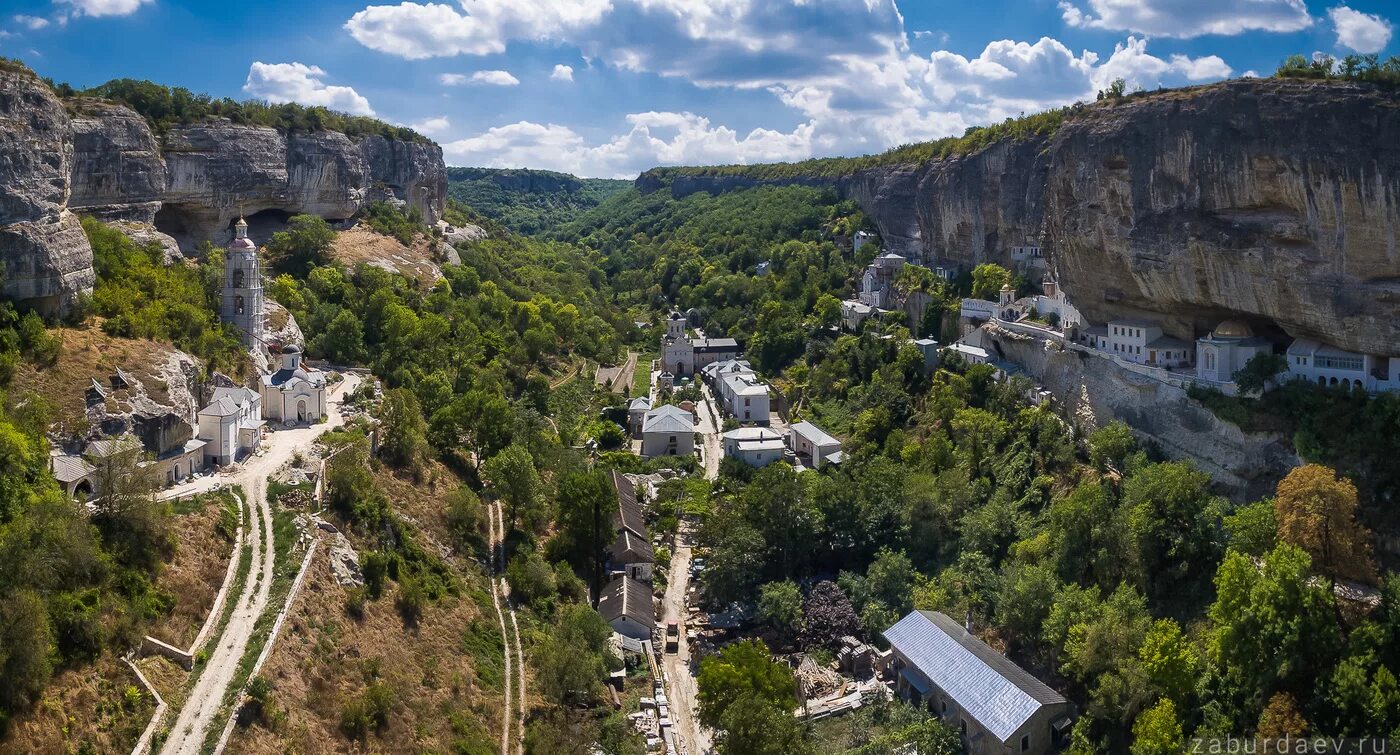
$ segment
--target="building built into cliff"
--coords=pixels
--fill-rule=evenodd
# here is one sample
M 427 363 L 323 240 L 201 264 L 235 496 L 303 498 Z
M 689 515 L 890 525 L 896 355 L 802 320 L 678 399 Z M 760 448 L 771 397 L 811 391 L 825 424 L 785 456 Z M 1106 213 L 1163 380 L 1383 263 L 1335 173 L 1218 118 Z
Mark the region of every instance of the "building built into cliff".
M 1179 339 L 1164 334 L 1159 324 L 1146 320 L 1131 318 L 1110 320 L 1108 325 L 1089 329 L 1088 334 L 1096 348 L 1132 363 L 1170 369 L 1188 367 L 1191 363 L 1191 347 Z
M 1270 340 L 1256 335 L 1250 325 L 1242 320 L 1232 319 L 1221 323 L 1208 335 L 1196 340 L 1196 376 L 1202 380 L 1234 386 L 1234 375 L 1256 356 L 1273 354 L 1273 344 Z
M 1351 352 L 1309 339 L 1297 339 L 1291 343 L 1287 350 L 1288 375 L 1292 378 L 1314 382 L 1321 386 L 1334 387 L 1351 390 L 1363 390 L 1374 393 L 1400 391 L 1400 357 L 1389 357 Z

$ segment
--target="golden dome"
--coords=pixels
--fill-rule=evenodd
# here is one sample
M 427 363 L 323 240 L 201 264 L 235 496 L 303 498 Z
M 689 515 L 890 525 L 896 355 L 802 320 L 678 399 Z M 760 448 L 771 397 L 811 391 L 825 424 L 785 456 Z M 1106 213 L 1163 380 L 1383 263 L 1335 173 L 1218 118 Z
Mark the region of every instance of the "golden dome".
M 1248 323 L 1238 319 L 1230 319 L 1219 324 L 1211 335 L 1216 338 L 1248 338 L 1253 336 L 1254 332 Z

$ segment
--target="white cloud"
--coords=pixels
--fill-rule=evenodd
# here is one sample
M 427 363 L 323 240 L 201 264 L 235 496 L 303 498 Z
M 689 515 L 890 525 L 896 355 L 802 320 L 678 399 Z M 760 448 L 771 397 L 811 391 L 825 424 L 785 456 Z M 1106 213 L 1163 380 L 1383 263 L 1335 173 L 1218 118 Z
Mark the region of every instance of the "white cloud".
M 483 70 L 473 73 L 470 79 L 471 82 L 496 86 L 517 86 L 520 82 L 516 77 L 507 71 L 501 70 Z
M 1362 13 L 1343 5 L 1334 7 L 1328 10 L 1329 17 L 1333 23 L 1337 36 L 1337 44 L 1365 54 L 1377 53 L 1384 49 L 1389 42 L 1393 32 L 1392 24 L 1378 15 Z
M 58 0 L 58 2 L 71 6 L 75 14 L 97 17 L 116 16 L 125 16 L 134 13 L 152 0 Z
M 15 22 L 31 30 L 38 30 L 46 27 L 51 23 L 48 19 L 41 17 L 20 14 L 13 17 Z
M 251 95 L 276 103 L 294 102 L 310 106 L 321 106 L 355 115 L 374 115 L 373 111 L 367 99 L 350 87 L 325 84 L 321 79 L 328 74 L 317 66 L 309 66 L 298 62 L 270 64 L 259 62 L 252 63 L 243 89 Z
M 806 123 L 787 133 L 757 128 L 745 135 L 723 126 L 713 126 L 708 119 L 691 113 L 649 112 L 626 115 L 629 131 L 597 145 L 589 145 L 583 137 L 566 126 L 523 121 L 490 129 L 482 134 L 442 145 L 451 164 L 491 167 L 537 167 L 559 170 L 586 176 L 632 177 L 642 170 L 660 164 L 700 164 L 722 162 L 762 162 L 797 159 L 809 155 L 812 126 Z
M 1069 26 L 1131 32 L 1152 36 L 1190 38 L 1208 34 L 1235 35 L 1248 31 L 1290 32 L 1308 28 L 1314 20 L 1309 16 L 1304 0 L 1062 0 L 1059 4 L 1063 19 Z
M 610 0 L 531 0 L 525 3 L 514 0 L 461 0 L 462 12 L 447 4 L 405 2 L 395 5 L 370 6 L 352 16 L 345 26 L 355 40 L 372 49 L 412 59 L 468 54 L 481 55 L 503 52 L 509 39 L 559 39 L 570 30 L 597 22 L 610 7 Z
M 446 73 L 439 75 L 438 80 L 443 86 L 460 86 L 466 84 L 469 79 L 465 74 L 455 73 Z
M 411 123 L 410 127 L 416 131 L 430 136 L 439 135 L 447 131 L 451 127 L 450 120 L 445 116 L 438 116 Z
M 570 66 L 562 64 L 556 64 L 550 76 L 550 80 L 561 81 L 573 81 L 574 69 Z
M 1145 36 L 1133 35 L 1103 58 L 1093 50 L 1072 50 L 1055 38 L 993 41 L 972 58 L 941 49 L 928 55 L 914 53 L 895 0 L 710 0 L 536 0 L 459 0 L 460 6 L 407 3 L 368 7 L 345 25 L 356 39 L 370 48 L 409 58 L 500 53 L 510 42 L 543 41 L 575 47 L 585 60 L 620 69 L 680 79 L 701 87 L 767 91 L 790 110 L 793 117 L 778 128 L 739 132 L 694 113 L 633 113 L 612 137 L 587 138 L 565 125 L 524 121 L 503 125 L 444 146 L 455 164 L 532 165 L 597 176 L 628 175 L 655 164 L 686 162 L 742 162 L 877 152 L 895 145 L 961 133 L 968 127 L 1077 101 L 1093 101 L 1095 91 L 1120 76 L 1133 88 L 1154 88 L 1229 76 L 1232 68 L 1218 56 L 1151 56 Z M 1243 26 L 1310 24 L 1299 0 L 1130 0 L 1141 5 L 1133 12 L 1129 0 L 1066 0 L 1065 15 L 1088 27 L 1140 21 L 1185 36 Z M 440 82 L 450 85 L 479 81 L 486 73 L 440 75 Z M 912 32 L 912 38 L 936 41 L 942 32 Z M 1197 14 L 1189 22 L 1169 23 L 1171 14 Z M 550 76 L 558 81 L 570 67 L 559 65 Z M 1248 14 L 1229 11 L 1259 5 Z

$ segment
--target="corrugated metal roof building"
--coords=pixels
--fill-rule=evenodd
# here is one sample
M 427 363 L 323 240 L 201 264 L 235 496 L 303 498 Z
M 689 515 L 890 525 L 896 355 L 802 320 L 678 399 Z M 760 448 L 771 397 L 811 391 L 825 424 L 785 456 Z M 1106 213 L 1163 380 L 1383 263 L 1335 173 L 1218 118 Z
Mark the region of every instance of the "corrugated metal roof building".
M 968 632 L 962 624 L 939 612 L 913 611 L 883 633 L 893 652 L 892 669 L 896 676 L 896 688 L 903 698 L 927 706 L 960 729 L 968 755 L 992 754 L 1003 755 L 1038 754 L 1051 751 L 1057 742 L 1057 732 L 1066 731 L 1072 705 L 1055 691 Z

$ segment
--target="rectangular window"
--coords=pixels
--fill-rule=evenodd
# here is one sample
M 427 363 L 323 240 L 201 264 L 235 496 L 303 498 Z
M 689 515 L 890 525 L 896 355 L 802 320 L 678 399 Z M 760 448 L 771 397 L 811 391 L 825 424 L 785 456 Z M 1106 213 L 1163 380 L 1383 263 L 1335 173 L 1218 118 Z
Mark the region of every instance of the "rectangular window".
M 1030 747 L 1030 740 L 1029 735 L 1024 735 L 1021 739 L 1021 751 L 1024 752 L 1028 751 Z

